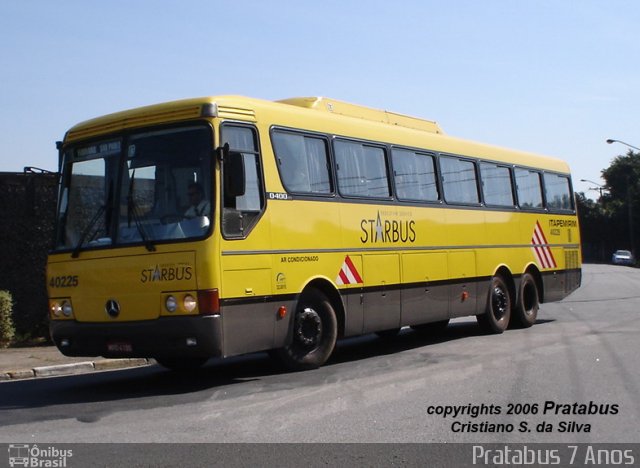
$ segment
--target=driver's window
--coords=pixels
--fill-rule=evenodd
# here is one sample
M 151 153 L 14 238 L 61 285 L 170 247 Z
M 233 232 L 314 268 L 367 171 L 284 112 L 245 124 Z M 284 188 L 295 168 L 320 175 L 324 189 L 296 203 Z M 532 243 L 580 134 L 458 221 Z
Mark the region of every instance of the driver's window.
M 223 188 L 222 193 L 224 193 L 222 219 L 222 230 L 224 235 L 228 237 L 242 237 L 246 236 L 259 217 L 264 207 L 264 199 L 261 178 L 260 156 L 258 151 L 257 136 L 254 128 L 246 126 L 224 125 L 221 129 L 221 140 L 223 145 L 227 143 L 231 152 L 240 153 L 244 162 L 245 186 L 244 194 L 236 196 L 228 194 Z M 223 172 L 225 167 L 223 162 Z

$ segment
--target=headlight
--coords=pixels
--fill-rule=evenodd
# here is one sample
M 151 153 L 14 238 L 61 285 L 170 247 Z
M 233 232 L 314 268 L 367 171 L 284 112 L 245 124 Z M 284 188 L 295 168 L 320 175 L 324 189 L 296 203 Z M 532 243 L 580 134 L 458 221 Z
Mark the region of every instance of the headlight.
M 73 314 L 73 309 L 71 303 L 68 301 L 64 301 L 61 308 L 64 315 L 64 316 L 69 317 Z
M 73 318 L 73 307 L 70 299 L 56 299 L 49 302 L 50 313 L 52 318 Z
M 173 313 L 177 310 L 177 301 L 175 297 L 171 295 L 166 298 L 165 302 L 165 306 L 166 310 Z
M 188 294 L 184 296 L 183 303 L 183 304 L 185 311 L 189 312 L 193 312 L 197 305 L 197 301 L 192 295 Z

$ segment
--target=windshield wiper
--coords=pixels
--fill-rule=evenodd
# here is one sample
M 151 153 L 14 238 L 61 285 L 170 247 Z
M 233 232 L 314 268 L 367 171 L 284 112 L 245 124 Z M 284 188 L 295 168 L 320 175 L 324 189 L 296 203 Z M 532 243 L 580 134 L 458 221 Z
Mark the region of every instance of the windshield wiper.
M 106 208 L 105 205 L 101 205 L 96 212 L 89 222 L 84 230 L 81 234 L 78 242 L 72 253 L 72 258 L 77 258 L 87 238 L 95 225 L 104 213 Z
M 137 206 L 134 199 L 133 194 L 135 178 L 135 168 L 132 173 L 129 185 L 129 192 L 127 198 L 127 219 L 128 227 L 130 227 L 132 218 L 133 218 L 136 227 L 142 239 L 146 249 L 151 252 L 156 250 L 155 245 L 146 233 L 138 212 Z

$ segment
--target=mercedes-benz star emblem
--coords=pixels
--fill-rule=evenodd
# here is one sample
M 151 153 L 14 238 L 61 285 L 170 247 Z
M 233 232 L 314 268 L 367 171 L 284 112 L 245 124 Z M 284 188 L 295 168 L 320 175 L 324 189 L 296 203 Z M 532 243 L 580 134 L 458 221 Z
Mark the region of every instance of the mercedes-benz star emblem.
M 111 299 L 106 302 L 105 306 L 105 310 L 108 315 L 113 318 L 117 318 L 120 313 L 120 307 L 119 303 L 115 300 Z

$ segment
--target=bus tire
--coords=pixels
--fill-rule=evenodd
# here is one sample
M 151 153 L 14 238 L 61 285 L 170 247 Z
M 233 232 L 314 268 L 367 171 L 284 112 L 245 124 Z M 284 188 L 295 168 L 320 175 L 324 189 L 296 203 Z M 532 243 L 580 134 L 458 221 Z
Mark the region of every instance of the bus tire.
M 282 348 L 275 350 L 275 357 L 287 368 L 294 371 L 314 369 L 319 367 L 325 363 L 335 348 L 338 331 L 336 315 L 333 307 L 324 293 L 315 289 L 310 289 L 302 294 L 298 302 L 293 320 L 293 334 L 291 343 Z
M 169 358 L 159 357 L 155 357 L 156 362 L 167 369 L 174 371 L 193 371 L 200 368 L 202 366 L 208 361 L 208 358 L 196 358 L 192 357 L 186 358 L 182 357 L 176 358 L 173 357 Z
M 511 313 L 511 300 L 508 287 L 505 281 L 499 276 L 494 276 L 491 281 L 487 297 L 487 302 L 484 314 L 477 315 L 477 320 L 480 326 L 485 332 L 495 334 L 501 334 L 506 330 L 509 324 Z
M 531 327 L 536 321 L 539 308 L 539 298 L 537 285 L 534 277 L 529 273 L 525 273 L 521 279 L 518 294 L 517 302 L 514 313 L 514 325 L 523 328 Z

